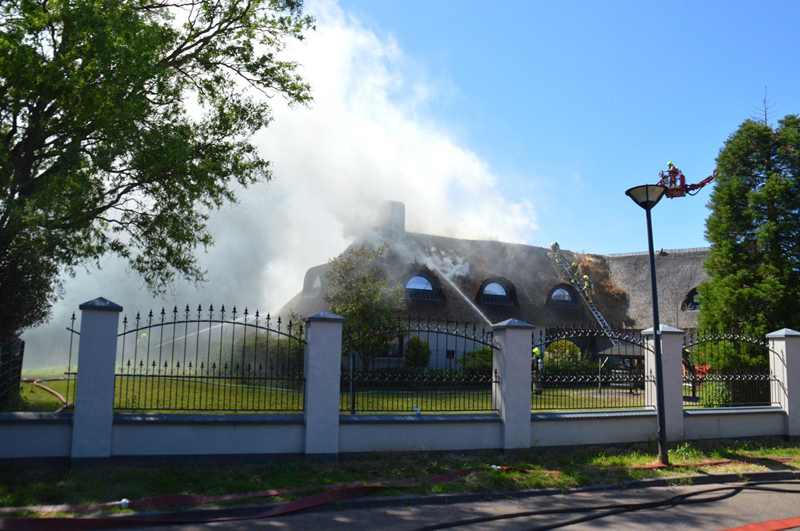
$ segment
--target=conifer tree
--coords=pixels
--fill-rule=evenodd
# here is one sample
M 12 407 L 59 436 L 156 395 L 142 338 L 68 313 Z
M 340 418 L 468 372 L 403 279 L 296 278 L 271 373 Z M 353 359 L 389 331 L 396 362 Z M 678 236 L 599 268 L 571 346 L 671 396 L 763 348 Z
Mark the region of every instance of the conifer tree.
M 710 255 L 704 266 L 712 280 L 703 283 L 698 290 L 701 297 L 699 324 L 701 328 L 734 329 L 757 336 L 785 327 L 800 328 L 800 182 L 800 118 L 796 115 L 789 115 L 778 122 L 777 129 L 762 121 L 747 120 L 728 138 L 717 159 L 718 171 L 715 188 L 709 203 L 711 213 L 706 223 L 706 236 L 711 245 Z

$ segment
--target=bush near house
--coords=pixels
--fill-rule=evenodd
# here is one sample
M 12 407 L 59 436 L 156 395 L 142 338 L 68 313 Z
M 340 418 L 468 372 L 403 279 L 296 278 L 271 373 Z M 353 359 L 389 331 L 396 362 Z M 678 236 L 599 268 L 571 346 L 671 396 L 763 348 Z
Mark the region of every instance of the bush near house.
M 406 342 L 403 354 L 406 367 L 417 368 L 427 368 L 430 362 L 432 352 L 428 343 L 417 336 L 410 336 Z

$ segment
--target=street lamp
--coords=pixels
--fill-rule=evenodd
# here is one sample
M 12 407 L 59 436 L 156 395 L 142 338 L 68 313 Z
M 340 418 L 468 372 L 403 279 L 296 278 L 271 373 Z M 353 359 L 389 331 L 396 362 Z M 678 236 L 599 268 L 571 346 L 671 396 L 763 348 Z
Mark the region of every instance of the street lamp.
M 644 209 L 646 213 L 649 250 L 653 310 L 655 355 L 656 365 L 656 401 L 659 444 L 659 463 L 669 465 L 667 449 L 666 428 L 664 412 L 664 403 L 663 370 L 661 347 L 661 335 L 658 308 L 657 287 L 651 217 L 651 211 L 666 193 L 667 188 L 660 185 L 643 185 L 627 189 L 626 194 L 638 205 Z

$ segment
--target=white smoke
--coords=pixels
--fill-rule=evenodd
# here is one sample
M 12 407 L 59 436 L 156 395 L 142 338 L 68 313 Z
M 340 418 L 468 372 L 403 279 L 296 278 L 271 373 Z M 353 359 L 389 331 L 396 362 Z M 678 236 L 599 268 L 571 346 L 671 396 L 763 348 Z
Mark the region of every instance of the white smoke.
M 314 99 L 309 108 L 289 108 L 276 97 L 273 124 L 255 138 L 265 157 L 272 161 L 275 179 L 238 194 L 242 202 L 214 213 L 208 225 L 217 244 L 201 257 L 202 266 L 208 270 L 208 282 L 201 287 L 181 282 L 163 302 L 169 307 L 220 305 L 259 308 L 264 313 L 280 308 L 301 289 L 304 271 L 337 255 L 369 226 L 386 199 L 400 201 L 406 204 L 406 230 L 472 239 L 496 239 L 512 242 L 528 242 L 536 226 L 532 205 L 519 199 L 504 197 L 497 188 L 498 177 L 487 163 L 467 147 L 443 124 L 431 121 L 429 111 L 444 92 L 409 60 L 391 38 L 381 38 L 343 11 L 334 0 L 309 1 L 307 10 L 317 17 L 316 31 L 288 51 L 301 65 L 301 73 L 311 85 Z M 101 272 L 93 268 L 66 282 L 66 298 L 55 307 L 52 323 L 27 333 L 26 361 L 32 364 L 49 363 L 37 358 L 68 340 L 63 328 L 78 304 L 102 295 L 135 313 L 159 306 L 120 260 L 107 259 Z M 425 257 L 451 277 L 467 274 L 469 265 L 455 257 Z

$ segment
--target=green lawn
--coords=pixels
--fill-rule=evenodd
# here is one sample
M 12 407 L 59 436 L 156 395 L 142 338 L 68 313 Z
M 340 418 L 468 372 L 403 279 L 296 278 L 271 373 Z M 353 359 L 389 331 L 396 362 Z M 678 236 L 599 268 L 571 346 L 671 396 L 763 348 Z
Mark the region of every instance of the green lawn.
M 115 405 L 116 411 L 159 412 L 181 411 L 206 413 L 249 412 L 302 413 L 303 393 L 289 389 L 295 384 L 288 381 L 258 382 L 243 384 L 233 381 L 216 381 L 209 379 L 154 378 L 118 378 Z M 362 383 L 356 389 L 356 412 L 362 414 L 415 414 L 414 405 L 424 414 L 486 413 L 493 411 L 492 398 L 488 384 L 467 389 L 428 386 L 423 389 L 420 385 L 403 389 L 370 389 Z M 576 387 L 545 387 L 541 394 L 532 394 L 532 412 L 638 409 L 644 408 L 644 394 L 640 389 L 632 393 L 626 389 L 604 386 L 600 391 L 594 386 Z M 24 382 L 21 388 L 21 401 L 10 405 L 12 409 L 28 411 L 54 411 L 63 406 L 55 396 Z M 23 378 L 62 378 L 66 368 L 49 367 L 23 371 Z M 51 381 L 44 384 L 74 401 L 75 382 Z M 343 383 L 340 398 L 340 411 L 345 414 L 350 412 L 350 396 L 347 383 Z M 701 407 L 699 401 L 684 403 L 685 408 Z M 697 390 L 699 398 L 704 391 L 702 387 Z
M 410 478 L 423 478 L 422 486 L 400 491 L 377 491 L 370 496 L 467 492 L 506 492 L 515 490 L 545 488 L 570 488 L 582 486 L 615 484 L 629 480 L 663 477 L 673 478 L 675 482 L 690 483 L 691 475 L 732 474 L 780 469 L 791 470 L 800 466 L 797 461 L 781 464 L 733 464 L 715 467 L 625 470 L 618 467 L 654 463 L 658 457 L 656 445 L 641 444 L 633 446 L 571 449 L 565 450 L 533 449 L 519 453 L 475 455 L 382 455 L 337 462 L 318 463 L 302 460 L 270 464 L 227 466 L 181 466 L 149 467 L 104 466 L 89 468 L 36 468 L 26 464 L 0 468 L 0 506 L 8 507 L 54 503 L 84 504 L 171 494 L 227 494 L 274 488 L 309 487 L 306 493 L 254 502 L 281 501 L 320 491 L 321 486 L 348 481 L 362 481 L 368 484 L 382 480 Z M 671 449 L 669 455 L 673 464 L 751 457 L 800 457 L 800 447 L 779 440 L 688 442 Z M 428 476 L 446 473 L 467 468 L 482 468 L 449 483 L 433 484 L 423 480 Z M 520 468 L 531 472 L 487 470 L 492 465 Z M 545 471 L 558 471 L 547 475 Z

